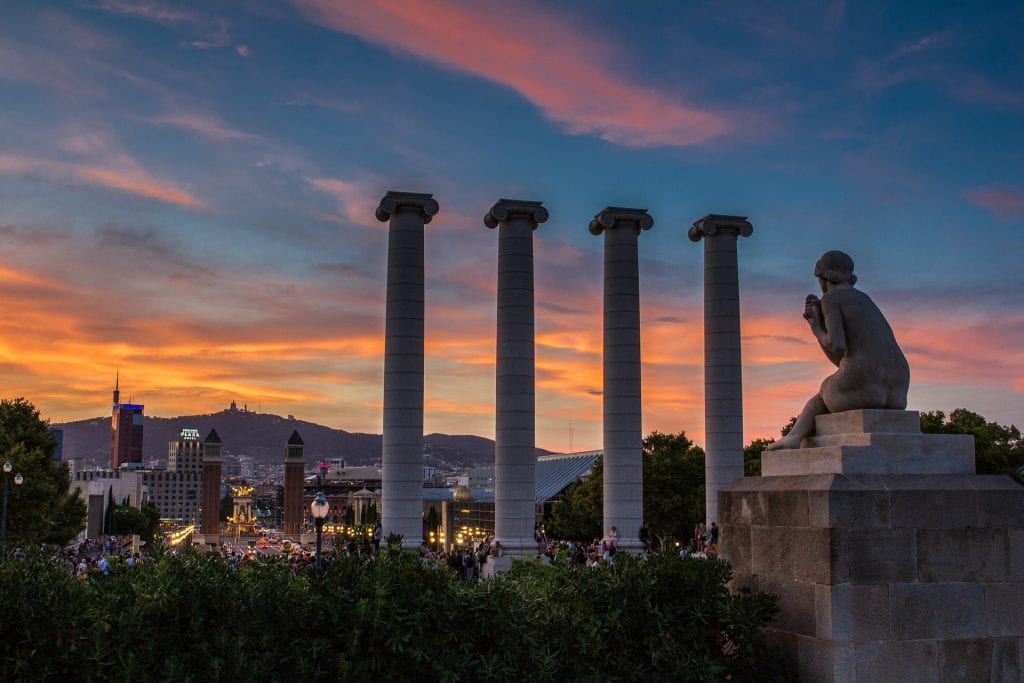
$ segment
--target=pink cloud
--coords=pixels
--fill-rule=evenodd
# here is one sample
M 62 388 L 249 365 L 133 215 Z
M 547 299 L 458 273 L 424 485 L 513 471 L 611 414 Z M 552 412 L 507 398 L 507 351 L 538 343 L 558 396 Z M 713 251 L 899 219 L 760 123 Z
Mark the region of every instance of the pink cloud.
M 695 145 L 729 133 L 735 125 L 720 114 L 687 105 L 677 97 L 630 81 L 608 66 L 609 45 L 615 37 L 584 34 L 581 24 L 521 2 L 513 5 L 467 3 L 456 0 L 434 0 L 410 3 L 399 0 L 376 0 L 354 3 L 339 3 L 328 0 L 292 0 L 312 22 L 453 69 L 467 72 L 512 88 L 573 134 L 593 135 L 613 143 L 634 147 Z
M 979 187 L 968 192 L 966 196 L 969 201 L 987 211 L 1001 221 L 1007 221 L 1024 215 L 1024 193 L 1016 189 L 1003 186 Z
M 0 174 L 13 175 L 40 175 L 52 180 L 64 181 L 68 180 L 101 186 L 144 197 L 193 209 L 199 209 L 205 206 L 204 202 L 186 191 L 168 182 L 154 178 L 138 165 L 121 167 L 48 160 L 9 154 L 0 155 Z
M 308 178 L 307 181 L 311 186 L 333 198 L 341 214 L 354 224 L 376 229 L 387 225 L 376 220 L 375 212 L 383 192 L 377 197 L 367 183 L 360 181 L 349 181 L 333 178 L 320 177 L 322 178 Z M 329 214 L 322 217 L 332 219 Z

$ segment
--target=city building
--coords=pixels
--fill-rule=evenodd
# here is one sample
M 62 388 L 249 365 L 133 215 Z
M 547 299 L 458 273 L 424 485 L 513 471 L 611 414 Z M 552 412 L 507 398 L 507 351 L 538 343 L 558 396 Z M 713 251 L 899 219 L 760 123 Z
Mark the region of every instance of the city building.
M 63 462 L 63 453 L 64 431 L 63 427 L 57 426 L 50 426 L 49 429 L 56 441 L 56 447 L 53 456 L 53 460 L 56 462 Z
M 284 488 L 281 484 L 264 483 L 253 486 L 252 495 L 252 509 L 256 524 L 264 528 L 281 528 L 284 502 Z
M 199 431 L 195 429 L 182 429 L 177 440 L 169 442 L 168 451 L 168 467 L 164 469 L 149 469 L 141 470 L 148 490 L 149 501 L 160 511 L 161 519 L 181 521 L 194 521 L 199 519 L 201 500 L 203 463 L 202 452 L 202 443 Z
M 80 539 L 97 537 L 104 534 L 104 521 L 107 515 L 107 509 L 111 501 L 118 505 L 127 503 L 139 509 L 146 498 L 147 492 L 143 476 L 140 472 L 129 469 L 114 470 L 100 467 L 85 469 L 75 466 L 71 473 L 71 492 L 77 491 L 87 507 L 87 526 Z
M 425 511 L 441 497 L 441 523 L 439 537 L 448 545 L 470 545 L 495 534 L 495 494 L 493 489 L 472 489 L 467 486 L 459 486 L 448 496 L 438 496 L 436 492 L 424 488 L 425 498 L 424 505 Z M 543 517 L 546 506 L 550 506 L 566 488 L 578 479 L 588 476 L 594 464 L 602 454 L 601 450 L 543 456 L 536 459 L 535 480 L 535 519 L 538 524 Z M 486 481 L 485 477 L 477 476 L 473 481 Z
M 126 403 L 120 403 L 119 388 L 119 372 L 113 393 L 111 442 L 111 469 L 119 469 L 122 465 L 130 463 L 142 464 L 143 450 L 143 435 L 144 419 L 143 414 L 144 406 L 140 404 Z

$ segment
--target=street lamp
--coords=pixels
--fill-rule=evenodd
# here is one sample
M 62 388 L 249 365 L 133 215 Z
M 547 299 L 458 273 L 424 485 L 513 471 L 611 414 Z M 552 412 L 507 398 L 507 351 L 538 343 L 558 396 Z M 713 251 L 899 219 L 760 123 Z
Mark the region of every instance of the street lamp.
M 7 517 L 8 501 L 10 489 L 11 473 L 13 469 L 13 463 L 8 459 L 3 465 L 3 499 L 2 522 L 2 530 L 0 530 L 0 547 L 2 547 L 3 557 L 6 557 L 6 535 Z M 16 473 L 13 478 L 15 487 L 22 486 L 24 479 L 21 473 Z
M 311 503 L 311 513 L 314 521 L 316 534 L 316 550 L 315 565 L 318 570 L 322 567 L 321 551 L 322 535 L 323 526 L 329 510 L 329 506 L 322 491 L 317 493 L 315 498 Z

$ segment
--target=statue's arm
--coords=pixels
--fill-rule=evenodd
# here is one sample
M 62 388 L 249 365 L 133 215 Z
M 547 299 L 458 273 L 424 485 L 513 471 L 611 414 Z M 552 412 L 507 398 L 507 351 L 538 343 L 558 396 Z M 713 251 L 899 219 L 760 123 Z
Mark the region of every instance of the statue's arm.
M 811 329 L 824 353 L 832 363 L 838 367 L 847 350 L 845 329 L 840 307 L 837 303 L 827 296 L 820 300 L 815 299 L 815 315 L 806 316 Z

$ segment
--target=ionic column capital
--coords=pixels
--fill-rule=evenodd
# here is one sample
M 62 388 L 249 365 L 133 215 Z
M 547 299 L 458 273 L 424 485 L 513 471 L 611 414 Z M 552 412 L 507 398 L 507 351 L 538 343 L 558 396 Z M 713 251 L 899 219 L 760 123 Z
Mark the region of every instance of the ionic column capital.
M 652 217 L 648 214 L 646 209 L 641 209 L 614 207 L 607 207 L 596 215 L 589 225 L 590 232 L 594 235 L 599 235 L 606 229 L 610 229 L 614 227 L 631 227 L 639 234 L 641 230 L 647 230 L 653 227 L 654 222 Z
M 385 222 L 389 220 L 393 214 L 403 212 L 415 212 L 422 215 L 424 224 L 429 223 L 434 215 L 439 212 L 439 205 L 431 194 L 392 191 L 388 191 L 381 201 L 375 212 L 376 218 L 380 221 Z
M 549 216 L 547 209 L 542 206 L 542 202 L 534 201 L 507 199 L 499 199 L 490 209 L 484 218 L 484 224 L 489 228 L 494 229 L 502 222 L 506 221 L 513 217 L 522 217 L 531 221 L 535 230 L 539 224 L 546 222 Z
M 720 231 L 733 233 L 739 236 L 747 237 L 752 234 L 753 228 L 746 217 L 740 216 L 710 214 L 695 222 L 689 230 L 688 235 L 692 242 L 698 242 L 702 237 L 715 235 Z

